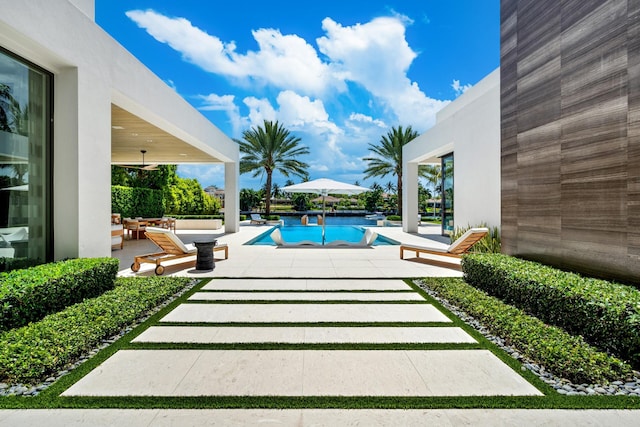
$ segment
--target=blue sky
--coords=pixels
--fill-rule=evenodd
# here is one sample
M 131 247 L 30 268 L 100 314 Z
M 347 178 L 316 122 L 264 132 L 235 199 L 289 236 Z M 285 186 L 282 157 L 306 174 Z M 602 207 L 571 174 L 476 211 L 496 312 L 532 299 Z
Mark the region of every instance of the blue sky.
M 327 0 L 316 2 L 275 0 L 261 1 L 219 2 L 196 0 L 96 0 L 96 21 L 120 43 L 231 138 L 240 139 L 243 131 L 269 120 L 278 120 L 310 149 L 310 154 L 300 159 L 310 165 L 310 179 L 325 177 L 364 184 L 396 182 L 393 176 L 363 180 L 369 143 L 376 143 L 394 126 L 411 126 L 421 134 L 433 125 L 436 112 L 499 66 L 499 0 L 415 0 L 377 1 Z M 219 165 L 181 165 L 178 170 L 180 176 L 198 179 L 203 186 L 214 185 L 224 187 L 223 168 Z M 240 177 L 240 188 L 260 188 L 265 179 L 247 174 Z M 286 178 L 274 174 L 274 182 L 283 187 Z

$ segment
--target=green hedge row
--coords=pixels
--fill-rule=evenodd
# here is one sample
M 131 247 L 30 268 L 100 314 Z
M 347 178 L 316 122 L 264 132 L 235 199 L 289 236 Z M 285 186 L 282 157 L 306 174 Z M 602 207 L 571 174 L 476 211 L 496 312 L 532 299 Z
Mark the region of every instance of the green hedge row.
M 122 218 L 133 218 L 137 217 L 152 218 L 162 217 L 165 211 L 164 204 L 164 198 L 162 190 L 158 190 L 136 187 L 111 186 L 111 212 L 120 213 Z
M 543 366 L 549 371 L 574 383 L 600 384 L 629 377 L 632 373 L 631 367 L 624 362 L 592 347 L 579 336 L 573 336 L 557 327 L 547 325 L 540 320 L 473 287 L 458 278 L 431 278 L 423 280 L 426 286 L 438 293 L 438 295 L 477 319 L 494 334 L 501 337 L 528 358 Z
M 86 300 L 36 322 L 21 328 L 12 330 L 0 335 L 0 382 L 17 383 L 29 383 L 43 379 L 77 359 L 81 355 L 96 347 L 101 340 L 114 334 L 143 315 L 149 310 L 167 299 L 186 286 L 190 279 L 169 277 L 147 277 L 143 278 L 119 278 L 115 288 L 96 298 Z
M 602 350 L 628 361 L 636 368 L 640 368 L 640 291 L 635 288 L 598 279 L 586 278 L 576 274 L 562 271 L 536 263 L 500 254 L 471 254 L 464 257 L 462 267 L 466 282 L 528 312 L 545 322 L 561 327 L 571 334 L 584 336 L 585 340 Z
M 224 215 L 220 214 L 217 214 L 213 215 L 178 215 L 172 216 L 176 219 L 220 219 L 224 220 Z
M 85 259 L 76 259 L 41 265 L 29 268 L 0 273 L 0 331 L 22 326 L 88 298 L 97 296 L 112 288 L 119 266 L 119 260 L 112 258 L 87 258 Z

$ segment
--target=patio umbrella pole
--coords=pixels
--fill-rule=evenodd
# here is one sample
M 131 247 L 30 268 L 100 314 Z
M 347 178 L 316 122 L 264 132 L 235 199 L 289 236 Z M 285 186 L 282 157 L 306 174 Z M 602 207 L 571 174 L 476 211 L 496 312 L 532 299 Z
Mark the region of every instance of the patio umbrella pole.
M 323 205 L 322 218 L 323 218 L 322 223 L 322 245 L 325 245 L 325 222 L 326 224 L 325 217 L 325 195 L 323 191 L 322 195 L 323 201 L 322 207 Z

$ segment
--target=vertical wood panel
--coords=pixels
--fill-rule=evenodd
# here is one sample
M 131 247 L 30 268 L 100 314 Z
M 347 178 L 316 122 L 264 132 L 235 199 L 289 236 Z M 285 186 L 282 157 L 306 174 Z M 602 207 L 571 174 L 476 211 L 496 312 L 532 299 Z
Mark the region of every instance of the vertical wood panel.
M 640 283 L 640 0 L 501 0 L 502 210 L 503 252 L 523 256 L 566 268 Z

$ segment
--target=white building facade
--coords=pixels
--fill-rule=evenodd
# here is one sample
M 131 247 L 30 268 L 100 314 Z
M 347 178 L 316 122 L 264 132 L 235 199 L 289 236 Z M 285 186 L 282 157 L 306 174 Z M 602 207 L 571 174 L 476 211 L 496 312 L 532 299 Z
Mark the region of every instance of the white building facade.
M 501 219 L 500 210 L 501 193 L 500 136 L 500 70 L 497 69 L 437 113 L 435 125 L 424 133 L 406 145 L 403 150 L 403 227 L 405 232 L 418 232 L 418 223 L 414 220 L 418 215 L 418 165 L 423 164 L 441 164 L 445 163 L 445 191 L 443 197 L 443 208 L 447 211 L 443 227 L 443 234 L 447 234 L 456 227 L 476 226 L 482 223 L 499 228 Z
M 28 256 L 50 260 L 71 257 L 110 256 L 111 164 L 140 163 L 140 150 L 147 150 L 147 163 L 176 164 L 186 163 L 225 164 L 225 232 L 239 231 L 238 176 L 239 149 L 237 145 L 120 45 L 94 22 L 94 0 L 0 0 L 0 99 L 3 109 L 0 114 L 0 204 L 6 207 L 19 198 L 26 204 L 20 213 L 6 209 L 0 215 L 0 228 L 11 229 L 15 221 L 28 223 Z

